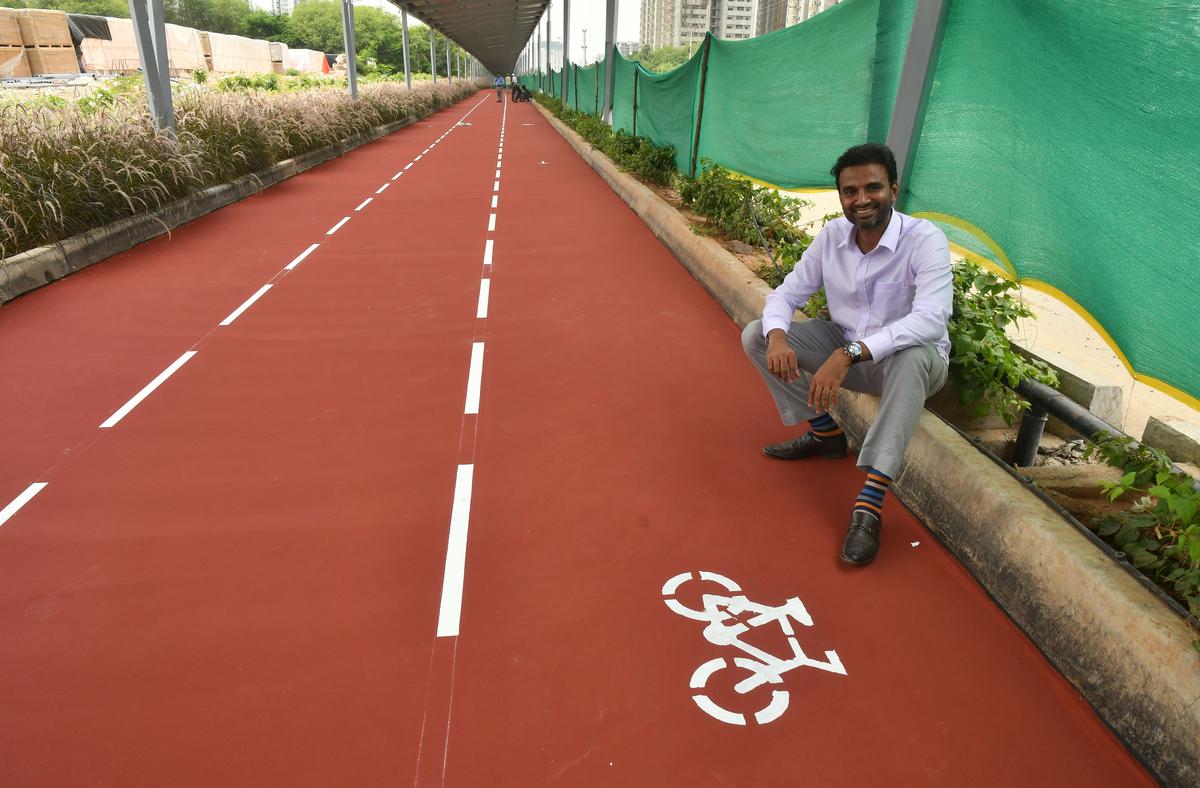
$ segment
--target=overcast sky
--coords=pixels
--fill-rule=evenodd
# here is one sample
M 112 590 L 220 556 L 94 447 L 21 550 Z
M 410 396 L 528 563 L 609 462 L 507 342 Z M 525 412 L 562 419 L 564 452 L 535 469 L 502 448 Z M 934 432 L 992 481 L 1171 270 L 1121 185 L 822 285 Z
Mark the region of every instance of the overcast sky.
M 602 53 L 605 30 L 605 0 L 571 0 L 570 11 L 570 45 L 572 61 L 579 63 L 597 61 Z M 637 41 L 639 36 L 639 16 L 641 0 L 617 0 L 617 41 Z M 562 30 L 563 0 L 551 0 L 548 11 L 551 16 L 551 32 L 554 41 L 562 41 Z M 387 0 L 354 0 L 356 5 L 370 6 L 397 13 L 398 9 Z M 587 45 L 586 60 L 584 60 L 583 41 L 585 28 Z M 540 24 L 544 27 L 546 20 L 544 15 Z M 269 5 L 269 0 L 257 0 L 262 3 Z

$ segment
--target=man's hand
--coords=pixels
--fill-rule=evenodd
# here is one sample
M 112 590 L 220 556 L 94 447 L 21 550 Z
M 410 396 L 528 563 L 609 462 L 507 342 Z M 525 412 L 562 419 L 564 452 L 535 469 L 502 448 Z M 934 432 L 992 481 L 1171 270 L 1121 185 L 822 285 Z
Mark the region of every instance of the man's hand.
M 839 390 L 852 364 L 846 354 L 839 347 L 813 375 L 809 389 L 809 406 L 815 409 L 819 415 L 826 412 L 837 403 Z
M 768 335 L 767 363 L 769 371 L 785 383 L 790 383 L 799 378 L 800 372 L 796 355 L 787 342 L 786 334 L 784 330 L 776 328 L 770 331 Z

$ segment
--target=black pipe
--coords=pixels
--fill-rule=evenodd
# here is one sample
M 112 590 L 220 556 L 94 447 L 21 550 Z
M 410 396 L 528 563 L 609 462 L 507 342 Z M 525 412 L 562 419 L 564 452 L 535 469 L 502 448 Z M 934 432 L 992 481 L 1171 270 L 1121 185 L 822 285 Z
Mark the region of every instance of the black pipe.
M 1031 400 L 1031 407 L 1023 413 L 1014 450 L 1014 464 L 1018 467 L 1026 467 L 1031 466 L 1036 462 L 1037 453 L 1048 418 L 1048 414 L 1040 404 Z
M 1130 437 L 1121 430 L 1107 423 L 1067 397 L 1049 386 L 1026 378 L 1016 388 L 1016 392 L 1031 402 L 1031 407 L 1036 407 L 1060 420 L 1079 435 L 1089 440 L 1095 440 L 1099 434 L 1106 433 L 1113 437 Z M 1016 465 L 1027 465 L 1032 463 L 1031 459 L 1022 456 L 1018 449 Z M 1185 476 L 1191 476 L 1172 462 L 1171 470 Z M 1018 438 L 1018 445 L 1021 440 L 1021 434 L 1027 431 L 1024 418 Z M 1200 481 L 1192 478 L 1192 488 L 1200 491 Z M 1129 448 L 1136 450 L 1141 444 L 1135 440 Z M 1028 432 L 1032 433 L 1034 427 L 1030 425 Z M 1027 454 L 1028 446 L 1021 446 Z M 1035 455 L 1037 442 L 1033 442 Z M 1029 460 L 1022 464 L 1021 459 Z

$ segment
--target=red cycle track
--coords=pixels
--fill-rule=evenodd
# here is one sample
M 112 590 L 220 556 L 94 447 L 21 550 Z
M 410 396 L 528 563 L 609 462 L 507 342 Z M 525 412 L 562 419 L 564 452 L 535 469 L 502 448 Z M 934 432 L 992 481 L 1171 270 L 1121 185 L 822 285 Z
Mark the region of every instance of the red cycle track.
M 852 462 L 771 463 L 757 449 L 784 434 L 725 314 L 529 105 L 499 105 L 485 92 L 436 116 L 0 309 L 6 451 L 0 457 L 0 508 L 36 480 L 49 484 L 0 528 L 0 785 L 463 785 L 1148 785 L 1152 780 L 967 574 L 893 498 L 888 501 L 882 556 L 868 569 L 847 569 L 836 558 L 849 507 L 862 481 Z M 703 623 L 674 614 L 661 598 L 668 578 L 702 570 L 732 577 L 752 600 L 774 605 L 799 596 L 814 620 L 796 634 L 810 657 L 836 649 L 847 675 L 800 667 L 782 676 L 791 705 L 770 724 L 727 725 L 699 708 L 688 681 L 699 664 L 728 654 L 702 637 Z M 474 466 L 459 636 L 436 638 L 457 466 Z M 96 426 L 188 348 L 196 355 L 109 431 Z M 473 342 L 485 344 L 479 415 L 463 415 Z M 769 689 L 740 696 L 711 688 L 714 701 L 753 714 Z M 275 286 L 227 327 L 216 324 L 269 280 Z M 481 275 L 492 282 L 486 319 L 477 318 Z M 313 242 L 322 245 L 287 275 L 271 278 Z M 505 117 L 500 188 L 493 173 Z

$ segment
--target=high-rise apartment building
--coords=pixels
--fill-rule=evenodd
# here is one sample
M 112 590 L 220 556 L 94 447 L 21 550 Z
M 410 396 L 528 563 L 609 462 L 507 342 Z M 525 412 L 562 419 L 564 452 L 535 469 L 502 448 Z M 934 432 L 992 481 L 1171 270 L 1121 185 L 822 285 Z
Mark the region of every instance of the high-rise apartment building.
M 642 45 L 651 48 L 666 46 L 684 46 L 701 41 L 707 32 L 723 39 L 745 39 L 755 36 L 760 3 L 765 0 L 641 0 L 640 36 Z
M 802 22 L 839 3 L 841 0 L 759 0 L 756 22 L 755 34 L 760 35 Z

